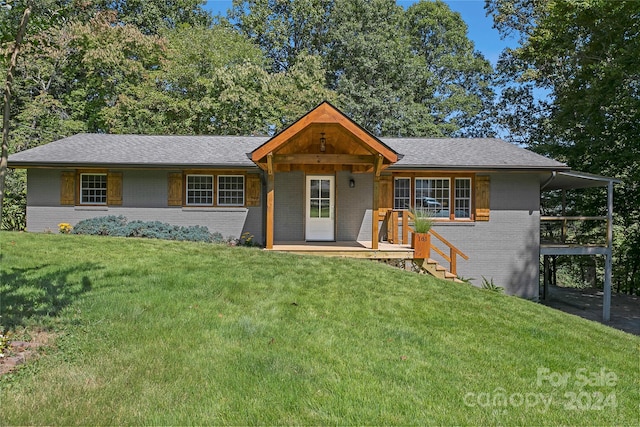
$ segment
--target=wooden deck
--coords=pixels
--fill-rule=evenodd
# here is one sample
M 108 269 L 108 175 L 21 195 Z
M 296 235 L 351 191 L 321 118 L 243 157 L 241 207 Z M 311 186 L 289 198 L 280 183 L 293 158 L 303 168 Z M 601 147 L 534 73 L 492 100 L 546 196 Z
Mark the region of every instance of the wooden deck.
M 541 243 L 540 248 L 540 255 L 606 255 L 608 250 L 607 246 L 603 245 L 599 245 L 591 244 L 593 245 L 575 244 L 549 243 Z
M 271 251 L 295 253 L 301 254 L 334 257 L 344 257 L 370 259 L 412 259 L 414 252 L 409 245 L 390 244 L 386 242 L 379 242 L 378 249 L 371 249 L 371 241 L 349 241 L 327 242 L 304 242 L 275 242 Z

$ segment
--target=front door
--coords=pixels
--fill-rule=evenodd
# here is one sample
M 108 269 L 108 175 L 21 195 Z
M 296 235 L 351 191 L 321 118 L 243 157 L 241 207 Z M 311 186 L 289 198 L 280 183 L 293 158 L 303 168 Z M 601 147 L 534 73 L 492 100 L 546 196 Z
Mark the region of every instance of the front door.
M 334 186 L 335 176 L 306 176 L 306 241 L 335 241 L 335 218 L 334 209 L 335 191 Z

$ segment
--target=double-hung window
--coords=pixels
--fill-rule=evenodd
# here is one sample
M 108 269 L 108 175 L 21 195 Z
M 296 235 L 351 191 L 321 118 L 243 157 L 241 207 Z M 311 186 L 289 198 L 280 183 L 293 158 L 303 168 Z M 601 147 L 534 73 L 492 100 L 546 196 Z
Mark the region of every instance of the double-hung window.
M 101 205 L 107 205 L 107 174 L 102 173 L 100 174 L 80 174 L 80 204 Z
M 464 219 L 471 219 L 471 178 L 455 178 L 454 212 L 455 218 Z
M 186 190 L 186 204 L 189 206 L 213 206 L 213 175 L 187 175 Z
M 450 193 L 450 180 L 447 178 L 415 178 L 415 209 L 423 213 L 428 214 L 434 217 L 449 217 Z
M 445 177 L 398 177 L 394 179 L 393 199 L 394 209 L 411 209 L 428 214 L 435 218 L 456 220 L 472 219 L 473 199 L 472 189 L 473 185 L 472 177 Z
M 394 209 L 411 209 L 411 178 L 396 178 L 394 184 Z
M 244 176 L 240 175 L 220 175 L 218 178 L 218 206 L 244 206 Z

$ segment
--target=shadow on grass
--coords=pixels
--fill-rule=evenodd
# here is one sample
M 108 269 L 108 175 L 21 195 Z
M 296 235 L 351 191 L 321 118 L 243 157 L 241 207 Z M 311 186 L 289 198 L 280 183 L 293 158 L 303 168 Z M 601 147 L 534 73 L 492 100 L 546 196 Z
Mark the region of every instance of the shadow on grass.
M 101 268 L 95 263 L 86 263 L 71 268 L 61 269 L 46 265 L 31 268 L 0 271 L 0 326 L 10 329 L 20 326 L 24 326 L 29 322 L 41 323 L 44 319 L 58 316 L 64 308 L 68 306 L 81 295 L 91 290 L 92 286 L 90 279 L 85 273 Z

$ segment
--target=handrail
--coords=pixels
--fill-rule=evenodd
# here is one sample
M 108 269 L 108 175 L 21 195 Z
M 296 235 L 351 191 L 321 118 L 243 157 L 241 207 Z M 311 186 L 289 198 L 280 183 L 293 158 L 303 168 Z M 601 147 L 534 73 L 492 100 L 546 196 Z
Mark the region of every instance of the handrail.
M 595 243 L 594 238 L 601 242 L 603 239 L 602 232 L 593 232 L 596 228 L 590 230 L 575 228 L 578 223 L 584 224 L 588 221 L 608 221 L 608 216 L 565 216 L 560 215 L 556 216 L 540 216 L 541 230 L 541 241 L 551 241 L 564 244 L 570 241 L 576 243 Z M 560 222 L 560 226 L 556 225 Z
M 607 220 L 607 216 L 541 216 L 540 219 L 542 221 L 558 221 L 567 220 L 577 221 L 600 220 Z
M 384 216 L 384 221 L 386 225 L 387 240 L 391 243 L 395 243 L 408 244 L 408 233 L 411 228 L 412 233 L 415 233 L 415 228 L 409 225 L 410 219 L 415 219 L 414 214 L 407 210 L 395 210 L 389 209 Z M 438 247 L 430 243 L 429 246 L 429 251 L 432 249 L 441 256 L 444 260 L 450 264 L 450 272 L 456 275 L 457 265 L 457 254 L 466 260 L 470 260 L 468 256 L 438 233 L 431 228 L 429 233 L 438 239 L 444 245 L 450 249 L 448 255 Z M 402 239 L 398 239 L 398 226 L 399 212 L 402 212 Z

